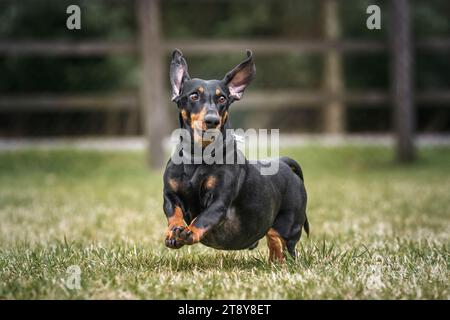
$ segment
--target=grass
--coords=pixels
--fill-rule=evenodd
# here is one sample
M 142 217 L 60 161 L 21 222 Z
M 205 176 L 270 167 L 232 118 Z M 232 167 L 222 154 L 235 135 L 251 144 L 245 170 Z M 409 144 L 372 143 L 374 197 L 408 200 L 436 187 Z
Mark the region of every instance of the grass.
M 37 151 L 17 151 L 0 154 L 0 298 L 98 299 L 102 298 L 149 299 L 310 299 L 409 299 L 450 299 L 449 241 L 450 227 L 450 148 L 425 148 L 420 150 L 419 161 L 412 165 L 400 166 L 392 161 L 392 151 L 383 147 L 316 147 L 310 146 L 281 152 L 297 159 L 303 166 L 309 198 L 308 211 L 312 234 L 298 243 L 299 259 L 281 266 L 268 264 L 265 239 L 255 251 L 226 252 L 213 250 L 200 245 L 173 250 L 163 247 L 163 236 L 166 223 L 162 210 L 161 172 L 146 170 L 143 154 L 138 152 Z M 67 267 L 77 264 L 81 269 L 81 290 L 71 290 L 65 286 Z

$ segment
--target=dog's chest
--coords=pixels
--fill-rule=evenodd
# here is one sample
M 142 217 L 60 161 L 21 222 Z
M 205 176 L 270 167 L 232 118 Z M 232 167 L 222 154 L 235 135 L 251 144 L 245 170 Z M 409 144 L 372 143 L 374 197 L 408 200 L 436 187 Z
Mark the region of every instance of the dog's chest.
M 181 199 L 184 205 L 186 211 L 191 220 L 201 213 L 210 203 L 212 199 L 212 195 L 211 191 L 204 187 L 209 175 L 207 170 L 197 170 L 193 174 L 189 174 L 183 173 L 179 179 L 180 186 L 177 193 Z
M 236 208 L 233 206 L 227 210 L 226 216 L 223 221 L 210 230 L 208 234 L 203 238 L 201 242 L 206 245 L 218 249 L 232 249 L 236 248 L 236 239 L 239 246 L 242 242 L 240 239 L 242 237 L 241 222 L 239 217 L 236 212 Z M 243 248 L 245 248 L 248 244 L 244 243 Z

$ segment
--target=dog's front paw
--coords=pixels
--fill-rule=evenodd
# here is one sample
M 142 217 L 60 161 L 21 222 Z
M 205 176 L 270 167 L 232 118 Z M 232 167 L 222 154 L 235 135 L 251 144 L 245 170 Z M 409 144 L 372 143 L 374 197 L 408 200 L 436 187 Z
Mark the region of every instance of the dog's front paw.
M 187 245 L 191 245 L 199 242 L 203 236 L 205 232 L 205 230 L 201 228 L 197 228 L 191 225 L 183 229 L 182 231 L 179 235 L 180 239 Z
M 184 226 L 177 226 L 168 230 L 166 235 L 165 244 L 168 247 L 174 249 L 178 249 L 182 247 L 185 243 L 184 242 L 180 237 L 180 235 L 185 228 Z

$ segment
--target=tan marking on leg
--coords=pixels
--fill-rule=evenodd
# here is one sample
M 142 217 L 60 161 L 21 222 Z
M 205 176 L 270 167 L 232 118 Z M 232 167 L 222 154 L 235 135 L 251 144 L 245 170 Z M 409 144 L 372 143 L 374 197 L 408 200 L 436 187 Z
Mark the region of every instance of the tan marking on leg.
M 284 251 L 286 247 L 286 245 L 285 241 L 275 229 L 271 228 L 270 228 L 266 235 L 268 247 L 269 247 L 269 260 L 272 262 L 284 262 L 285 260 Z
M 186 229 L 191 231 L 192 233 L 192 240 L 193 240 L 191 244 L 197 243 L 201 240 L 204 235 L 206 231 L 206 229 L 204 228 L 198 228 L 194 226 L 194 223 L 196 219 L 195 217 L 194 219 L 191 223 Z
M 172 238 L 173 234 L 172 229 L 176 227 L 184 227 L 185 225 L 183 214 L 183 213 L 180 207 L 176 206 L 175 207 L 172 216 L 168 217 L 168 226 L 166 232 L 166 238 Z
M 208 176 L 204 184 L 205 188 L 210 189 L 214 188 L 216 184 L 217 180 L 216 182 L 216 177 L 212 175 L 211 175 L 209 176 Z

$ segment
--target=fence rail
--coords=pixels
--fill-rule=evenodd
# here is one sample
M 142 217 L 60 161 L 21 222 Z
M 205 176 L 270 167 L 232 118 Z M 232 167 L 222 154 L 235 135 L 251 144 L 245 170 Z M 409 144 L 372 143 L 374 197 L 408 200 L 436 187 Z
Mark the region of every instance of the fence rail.
M 280 53 L 324 53 L 332 49 L 344 52 L 362 52 L 377 53 L 387 50 L 388 46 L 385 41 L 351 40 L 289 40 L 269 39 L 261 40 L 239 39 L 224 39 L 220 40 L 202 39 L 189 40 L 181 39 L 164 40 L 161 45 L 165 52 L 170 52 L 175 48 L 182 48 L 184 53 L 193 54 L 230 53 L 242 53 L 243 48 L 250 48 L 259 54 Z M 100 39 L 79 42 L 63 41 L 10 41 L 0 40 L 0 55 L 34 55 L 57 56 L 87 56 L 125 54 L 137 54 L 139 49 L 139 43 L 135 41 L 105 41 Z M 438 51 L 450 51 L 450 38 L 430 38 L 417 41 L 415 45 L 416 49 Z
M 0 112 L 23 111 L 42 112 L 58 110 L 58 111 L 77 110 L 85 110 L 89 111 L 100 110 L 128 110 L 137 109 L 139 104 L 139 100 L 136 94 L 80 95 L 68 95 L 64 94 L 60 95 L 50 94 L 36 94 L 38 95 L 16 96 L 0 96 Z
M 27 111 L 33 112 L 62 111 L 72 110 L 83 111 L 98 111 L 139 110 L 139 97 L 133 93 L 94 95 L 57 95 L 49 93 L 50 94 L 42 94 L 22 96 L 0 96 L 0 112 Z M 338 100 L 342 101 L 347 105 L 377 108 L 384 104 L 389 102 L 390 97 L 388 93 L 381 91 L 367 91 L 347 93 L 340 96 L 327 95 L 320 91 L 309 91 L 278 90 L 274 91 L 256 91 L 250 92 L 245 95 L 245 99 L 236 104 L 235 108 L 241 110 L 277 110 L 290 108 L 294 107 L 298 109 L 307 108 L 315 108 L 323 106 L 329 101 L 334 101 Z M 417 94 L 415 97 L 415 103 L 421 103 L 446 104 L 450 103 L 450 91 L 430 91 Z M 167 100 L 167 104 L 173 103 Z

